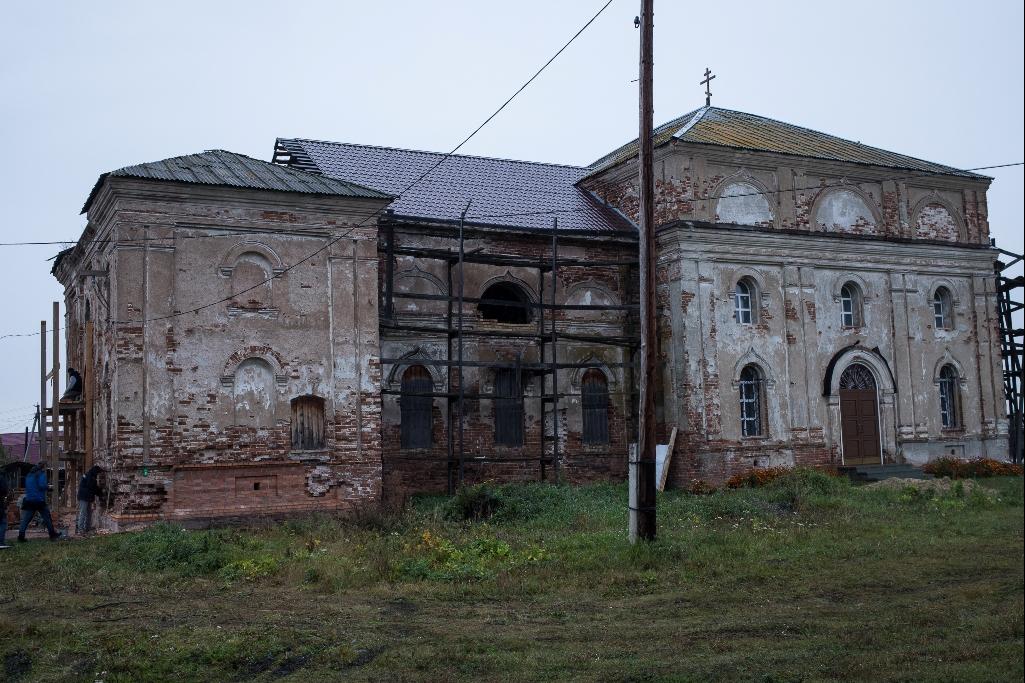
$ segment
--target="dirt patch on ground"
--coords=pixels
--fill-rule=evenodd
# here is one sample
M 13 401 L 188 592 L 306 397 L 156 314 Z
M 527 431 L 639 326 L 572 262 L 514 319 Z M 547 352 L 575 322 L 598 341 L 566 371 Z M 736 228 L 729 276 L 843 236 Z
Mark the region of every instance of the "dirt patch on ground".
M 923 493 L 930 493 L 943 496 L 956 495 L 962 495 L 966 496 L 977 493 L 987 497 L 996 497 L 996 492 L 969 479 L 953 480 L 945 477 L 937 479 L 890 478 L 867 485 L 868 489 L 900 490 L 913 489 Z

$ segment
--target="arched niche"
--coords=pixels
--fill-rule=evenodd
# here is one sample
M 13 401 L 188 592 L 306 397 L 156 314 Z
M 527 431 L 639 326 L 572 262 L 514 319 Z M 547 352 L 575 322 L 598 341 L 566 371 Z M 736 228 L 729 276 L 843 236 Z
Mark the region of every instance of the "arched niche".
M 446 291 L 446 286 L 436 275 L 420 269 L 417 265 L 400 271 L 395 274 L 395 291 L 401 293 L 423 295 L 444 295 Z M 419 299 L 411 299 L 396 297 L 394 305 L 396 312 L 410 314 L 443 312 L 445 308 L 445 303 L 439 300 Z
M 234 424 L 253 427 L 268 427 L 274 425 L 275 418 L 277 386 L 273 369 L 268 361 L 258 357 L 250 357 L 241 362 L 236 369 L 232 379 L 232 392 L 234 412 Z
M 766 197 L 766 191 L 755 184 L 750 180 L 726 180 L 717 192 L 718 198 L 715 213 L 715 221 L 719 223 L 756 226 L 771 226 L 775 220 Z
M 852 233 L 872 232 L 881 221 L 874 201 L 855 187 L 843 187 L 824 190 L 816 200 L 813 209 L 814 225 L 819 229 L 825 231 Z
M 911 210 L 911 215 L 916 237 L 923 239 L 929 239 L 954 242 L 961 241 L 968 241 L 967 230 L 965 222 L 959 210 L 949 201 L 937 192 L 933 191 L 916 202 Z

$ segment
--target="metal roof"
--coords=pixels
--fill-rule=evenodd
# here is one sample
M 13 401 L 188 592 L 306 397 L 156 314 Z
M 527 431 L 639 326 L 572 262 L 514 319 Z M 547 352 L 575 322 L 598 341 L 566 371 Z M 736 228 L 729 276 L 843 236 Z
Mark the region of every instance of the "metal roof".
M 551 230 L 553 218 L 558 217 L 558 230 L 606 233 L 627 231 L 635 232 L 631 223 L 616 210 L 605 205 L 575 184 L 590 171 L 581 167 L 461 155 L 447 155 L 440 153 L 300 139 L 277 139 L 275 159 L 298 168 L 323 174 L 328 177 L 369 186 L 396 196 L 389 208 L 398 216 L 437 221 L 457 221 L 468 202 L 472 202 L 466 220 L 472 224 L 544 230 Z
M 653 131 L 654 145 L 659 146 L 675 138 L 683 142 L 723 146 L 739 149 L 767 152 L 916 171 L 924 174 L 949 175 L 982 179 L 986 176 L 884 150 L 809 129 L 760 116 L 716 107 L 702 107 L 658 127 Z M 637 155 L 637 139 L 590 164 L 588 175 L 594 175 Z
M 350 182 L 308 173 L 224 150 L 211 150 L 200 153 L 170 158 L 159 161 L 124 167 L 101 175 L 91 192 L 83 208 L 83 213 L 88 210 L 102 183 L 108 177 L 127 177 L 165 181 L 322 195 L 372 199 L 390 199 L 391 195 Z

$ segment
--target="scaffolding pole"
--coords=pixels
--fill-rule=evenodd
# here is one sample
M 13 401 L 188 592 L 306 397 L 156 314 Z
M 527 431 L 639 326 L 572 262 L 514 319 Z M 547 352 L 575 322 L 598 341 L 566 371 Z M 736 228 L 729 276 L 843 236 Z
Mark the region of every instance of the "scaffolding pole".
M 609 363 L 562 363 L 558 361 L 557 343 L 564 340 L 626 348 L 631 354 L 638 344 L 633 337 L 560 331 L 555 311 L 623 311 L 629 319 L 636 314 L 638 304 L 606 305 L 557 303 L 559 268 L 564 267 L 613 267 L 619 269 L 621 279 L 630 280 L 623 269 L 637 267 L 638 260 L 592 260 L 559 257 L 558 221 L 554 220 L 550 256 L 530 257 L 505 253 L 482 253 L 482 248 L 466 249 L 468 203 L 460 218 L 457 230 L 440 238 L 458 240 L 457 249 L 446 249 L 403 246 L 395 237 L 400 221 L 384 226 L 387 237 L 382 247 L 388 264 L 397 256 L 442 261 L 447 265 L 446 294 L 433 294 L 396 291 L 394 281 L 396 267 L 386 265 L 385 274 L 382 330 L 401 333 L 444 336 L 447 340 L 445 358 L 430 363 L 446 366 L 446 391 L 419 393 L 415 395 L 447 399 L 446 451 L 447 455 L 447 490 L 451 494 L 465 481 L 467 456 L 475 463 L 539 462 L 539 479 L 546 482 L 547 466 L 552 464 L 556 482 L 562 479 L 559 413 L 559 399 L 580 394 L 559 393 L 558 371 L 567 369 L 626 368 L 636 361 Z M 465 431 L 466 400 L 496 400 L 498 395 L 466 391 L 465 372 L 466 368 L 514 369 L 519 387 L 527 374 L 553 375 L 552 392 L 543 389 L 538 396 L 524 396 L 522 400 L 538 400 L 541 406 L 540 451 L 536 456 L 494 457 L 484 453 L 467 454 Z M 532 269 L 538 272 L 537 301 L 519 302 L 466 296 L 465 267 L 467 263 Z M 514 330 L 467 328 L 465 314 L 466 304 L 492 304 L 538 310 L 538 325 L 530 330 Z M 465 337 L 483 339 L 522 339 L 538 345 L 540 362 L 526 364 L 522 357 L 503 362 L 468 360 L 465 353 Z M 436 301 L 446 303 L 444 327 L 411 321 L 395 313 L 394 299 Z M 382 357 L 381 366 L 408 364 L 408 358 Z M 549 434 L 544 423 L 548 402 L 551 406 L 552 428 Z M 404 396 L 402 390 L 384 389 L 382 394 Z M 551 455 L 546 451 L 549 439 L 553 444 Z M 546 285 L 545 276 L 549 272 L 553 280 Z M 551 346 L 550 354 L 546 356 L 545 346 Z

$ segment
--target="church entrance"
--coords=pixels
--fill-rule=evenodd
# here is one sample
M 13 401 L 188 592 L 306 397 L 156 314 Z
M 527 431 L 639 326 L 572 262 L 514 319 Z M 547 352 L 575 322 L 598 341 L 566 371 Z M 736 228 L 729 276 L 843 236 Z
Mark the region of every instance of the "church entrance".
M 842 450 L 844 465 L 880 464 L 881 460 L 877 389 L 874 377 L 869 369 L 862 364 L 854 363 L 847 367 L 841 376 L 839 390 L 842 433 Z

